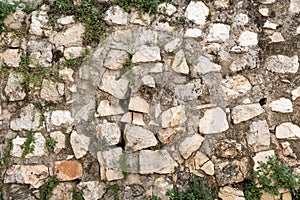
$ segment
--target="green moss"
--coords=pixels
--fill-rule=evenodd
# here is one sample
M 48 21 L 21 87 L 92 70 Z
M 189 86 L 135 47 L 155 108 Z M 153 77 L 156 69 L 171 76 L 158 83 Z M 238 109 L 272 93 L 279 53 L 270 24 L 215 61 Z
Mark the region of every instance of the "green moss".
M 35 142 L 34 133 L 31 131 L 30 131 L 25 142 L 24 143 L 21 147 L 23 149 L 22 156 L 23 158 L 30 153 L 32 153 L 34 151 L 35 147 L 33 143 Z
M 52 197 L 54 188 L 58 185 L 60 181 L 59 180 L 56 176 L 52 177 L 40 187 L 40 199 L 43 200 L 47 200 L 51 198 Z

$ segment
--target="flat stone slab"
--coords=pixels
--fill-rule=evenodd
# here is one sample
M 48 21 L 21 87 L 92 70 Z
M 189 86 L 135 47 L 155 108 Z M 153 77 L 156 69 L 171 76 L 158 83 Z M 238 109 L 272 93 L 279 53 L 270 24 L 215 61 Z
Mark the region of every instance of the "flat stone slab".
M 297 125 L 290 122 L 285 122 L 276 127 L 275 133 L 276 137 L 276 138 L 281 139 L 299 139 L 300 137 L 300 127 Z
M 257 104 L 253 104 L 241 105 L 237 106 L 232 109 L 232 117 L 234 124 L 237 124 L 251 119 L 265 112 L 263 108 L 262 108 L 260 104 L 256 103 Z
M 227 116 L 225 112 L 219 107 L 215 107 L 217 108 L 208 109 L 210 110 L 205 111 L 204 116 L 200 119 L 199 126 L 200 133 L 209 134 L 220 133 L 226 131 L 229 127 L 227 120 Z
M 62 160 L 63 161 L 58 161 L 54 162 L 54 173 L 57 177 L 59 179 L 62 181 L 69 181 L 79 179 L 81 178 L 83 174 L 83 170 L 82 165 L 80 162 L 76 161 Z
M 281 74 L 288 73 L 295 73 L 297 72 L 299 67 L 298 56 L 296 55 L 290 57 L 283 55 L 275 55 L 267 57 L 265 64 L 266 67 L 269 71 L 277 73 L 283 73 Z

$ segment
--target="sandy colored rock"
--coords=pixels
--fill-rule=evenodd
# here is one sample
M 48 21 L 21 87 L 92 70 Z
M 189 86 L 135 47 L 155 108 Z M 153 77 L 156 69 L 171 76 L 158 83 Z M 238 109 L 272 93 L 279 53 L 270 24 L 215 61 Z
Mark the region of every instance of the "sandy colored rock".
M 104 100 L 100 102 L 97 109 L 97 114 L 98 112 L 99 116 L 106 116 L 117 115 L 125 113 L 125 112 L 122 107 L 118 104 L 112 103 L 107 100 Z
M 192 73 L 197 77 L 202 74 L 206 74 L 212 72 L 220 72 L 221 68 L 221 66 L 210 61 L 210 59 L 204 56 L 200 56 L 198 59 L 198 61 L 197 65 L 192 68 L 194 69 L 191 69 Z
M 183 123 L 187 120 L 187 118 L 185 114 L 185 107 L 181 105 L 182 106 L 173 107 L 167 110 L 162 113 L 162 128 L 174 127 Z
M 40 94 L 42 99 L 47 100 L 45 101 L 57 102 L 61 101 L 61 97 L 63 96 L 64 92 L 64 84 L 62 83 L 54 82 L 50 80 L 46 79 L 44 79 L 42 83 L 42 88 Z
M 74 154 L 76 159 L 82 158 L 88 152 L 90 143 L 90 138 L 83 134 L 78 134 L 76 131 L 72 131 L 72 132 L 70 136 L 70 141 L 73 151 Z
M 249 31 L 245 31 L 243 32 L 242 32 L 238 40 L 239 44 L 239 45 L 244 46 L 253 46 L 258 44 L 258 42 L 257 33 Z
M 128 109 L 134 111 L 145 113 L 149 113 L 149 110 L 150 106 L 146 100 L 139 96 L 132 96 L 130 99 L 129 106 L 128 104 Z
M 23 80 L 24 82 L 24 77 L 22 73 L 15 72 L 11 72 L 9 75 L 7 83 L 5 88 L 4 89 L 4 90 L 6 94 L 9 98 L 9 101 L 16 101 L 23 100 L 26 96 L 26 94 L 23 86 L 22 85 Z
M 119 143 L 121 139 L 121 132 L 119 127 L 118 124 L 114 123 L 106 122 L 107 123 L 99 124 L 97 125 L 96 129 L 96 133 L 97 137 L 101 142 L 102 145 L 105 146 L 115 145 Z
M 165 128 L 167 129 L 163 129 L 159 130 L 157 135 L 160 142 L 164 143 L 162 144 L 167 144 L 171 142 L 174 138 L 176 134 L 177 133 L 175 129 L 171 128 Z
M 236 98 L 241 95 L 245 94 L 250 91 L 252 87 L 248 79 L 245 77 L 241 75 L 236 75 L 234 76 L 226 77 L 226 78 L 222 80 L 222 89 L 226 95 L 230 98 Z
M 183 158 L 186 159 L 194 152 L 199 149 L 202 143 L 205 139 L 205 138 L 198 134 L 194 134 L 194 135 L 186 137 L 180 144 L 178 149 Z
M 7 65 L 13 67 L 19 67 L 19 63 L 21 62 L 21 53 L 19 49 L 7 49 L 3 52 L 0 52 L 0 62 L 1 60 L 0 65 L 1 63 L 2 62 Z
M 59 179 L 62 181 L 69 181 L 79 179 L 82 177 L 83 173 L 83 169 L 81 163 L 77 161 L 61 160 L 63 161 L 58 161 L 54 162 L 54 175 L 56 175 L 58 179 Z
M 299 13 L 300 11 L 300 0 L 291 0 L 290 3 L 289 11 L 292 13 Z
M 275 154 L 274 150 L 267 150 L 269 151 L 264 151 L 256 153 L 254 157 L 253 158 L 254 163 L 253 170 L 257 170 L 256 171 L 258 170 L 260 165 L 259 162 L 266 163 L 269 159 L 269 157 L 275 156 Z
M 206 22 L 206 18 L 208 17 L 209 13 L 209 9 L 203 2 L 199 1 L 196 2 L 192 1 L 191 1 L 187 7 L 185 13 L 185 17 L 189 20 L 193 22 L 198 25 L 204 25 Z
M 268 70 L 272 72 L 279 73 L 283 73 L 281 74 L 288 73 L 295 73 L 297 72 L 299 67 L 298 56 L 296 55 L 290 57 L 283 55 L 273 55 L 266 58 L 266 60 L 265 65 Z
M 268 125 L 265 119 L 260 121 L 253 122 L 250 126 L 250 129 L 248 134 L 247 135 L 247 140 L 248 144 L 252 147 L 255 152 L 259 152 L 260 151 L 269 149 L 270 143 L 270 134 Z
M 189 67 L 186 60 L 185 55 L 183 50 L 180 50 L 175 54 L 174 59 L 172 64 L 172 68 L 175 72 L 185 74 L 189 74 Z
M 209 33 L 207 37 L 208 42 L 224 42 L 229 39 L 230 26 L 228 25 L 217 23 L 218 24 L 213 24 L 210 28 Z
M 226 131 L 229 127 L 226 114 L 220 107 L 215 107 L 217 108 L 208 109 L 210 110 L 205 111 L 204 116 L 200 119 L 199 126 L 200 133 L 209 134 L 219 133 L 222 132 Z
M 161 60 L 160 51 L 159 47 L 155 46 L 151 47 L 152 46 L 142 45 L 133 56 L 132 58 L 132 62 L 134 63 L 147 62 L 152 62 L 159 61 Z
M 281 139 L 299 139 L 300 137 L 300 127 L 297 125 L 290 122 L 285 122 L 276 127 L 276 131 L 275 132 L 276 138 Z
M 123 64 L 128 58 L 128 53 L 124 51 L 120 50 L 112 49 L 107 53 L 105 60 L 104 61 L 104 67 L 105 67 L 112 70 L 119 70 L 123 68 Z
M 52 124 L 56 126 L 67 125 L 71 125 L 74 121 L 74 120 L 71 115 L 71 112 L 67 110 L 56 110 L 52 112 L 51 116 L 51 120 Z
M 97 181 L 89 181 L 85 182 L 80 182 L 77 186 L 77 188 L 82 189 L 83 193 L 83 198 L 89 200 L 97 199 L 101 199 L 104 194 L 105 194 L 106 190 L 106 185 L 104 183 Z
M 54 153 L 57 154 L 62 150 L 65 149 L 66 141 L 65 141 L 66 139 L 64 134 L 60 131 L 55 131 L 50 133 L 50 137 L 57 142 L 57 143 L 54 148 Z
M 140 126 L 144 126 L 146 125 L 143 119 L 144 117 L 145 116 L 141 113 L 137 113 L 133 112 L 132 115 L 132 124 Z
M 241 105 L 237 106 L 232 109 L 232 117 L 234 124 L 237 124 L 248 120 L 260 115 L 261 114 L 265 112 L 263 108 L 259 105 L 261 104 L 255 103 L 257 104 L 253 104 Z
M 17 11 L 13 13 L 8 15 L 4 20 L 3 22 L 7 28 L 12 29 L 14 30 L 19 29 L 22 27 L 22 22 L 23 24 L 26 14 L 26 13 L 20 10 L 17 10 Z
M 105 12 L 105 16 L 104 20 L 107 24 L 112 25 L 126 25 L 126 24 L 128 20 L 128 13 L 125 12 L 121 7 L 117 6 L 112 6 Z
M 272 111 L 274 111 L 282 113 L 292 113 L 293 111 L 293 105 L 290 99 L 284 98 L 283 97 L 279 99 L 271 102 L 269 105 L 270 106 Z
M 244 194 L 243 191 L 229 186 L 225 186 L 225 187 L 220 188 L 220 190 L 218 194 L 219 198 L 221 198 L 223 200 L 245 200 Z

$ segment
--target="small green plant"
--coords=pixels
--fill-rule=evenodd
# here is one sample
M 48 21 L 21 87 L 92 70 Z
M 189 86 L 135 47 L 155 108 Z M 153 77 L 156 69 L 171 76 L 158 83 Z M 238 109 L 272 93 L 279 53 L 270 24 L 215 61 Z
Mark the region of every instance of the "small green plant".
M 11 155 L 12 154 L 10 154 L 13 147 L 13 143 L 12 141 L 14 140 L 10 139 L 7 139 L 6 141 L 7 145 L 4 151 L 3 160 L 5 166 L 8 167 L 9 163 L 10 163 Z
M 58 142 L 54 139 L 52 138 L 48 138 L 46 141 L 46 145 L 52 149 L 54 149 L 56 146 Z
M 34 151 L 35 147 L 34 143 L 35 141 L 34 133 L 31 130 L 28 135 L 26 140 L 23 145 L 21 145 L 22 150 L 23 148 L 22 157 L 25 158 L 25 156 Z
M 186 20 L 187 19 L 183 16 L 179 16 L 181 17 L 178 17 L 176 23 L 177 25 L 181 25 L 185 24 Z
M 126 154 L 122 154 L 120 157 L 119 162 L 119 164 L 125 179 L 127 178 L 130 172 L 128 167 L 127 164 L 127 158 Z
M 106 187 L 106 191 L 112 190 L 114 193 L 114 200 L 119 200 L 120 198 L 118 194 L 119 186 L 116 184 L 112 184 L 114 185 L 107 184 Z
M 6 1 L 0 1 L 0 33 L 7 30 L 6 29 L 6 28 L 4 24 L 4 21 L 9 14 L 12 13 L 16 12 L 17 7 L 19 6 L 20 2 L 14 1 L 13 3 L 9 3 L 8 0 L 4 0 Z
M 57 177 L 54 176 L 52 177 L 40 187 L 40 199 L 43 200 L 48 200 L 52 197 L 54 188 L 58 185 L 60 181 L 59 180 Z
M 247 200 L 260 200 L 263 191 L 264 191 L 274 196 L 279 194 L 279 189 L 281 188 L 290 190 L 294 197 L 299 197 L 299 189 L 300 185 L 299 180 L 300 180 L 300 176 L 292 174 L 288 166 L 277 161 L 275 157 L 269 157 L 269 160 L 265 163 L 259 162 L 260 167 L 259 165 L 258 169 L 253 172 L 252 177 L 254 181 L 245 185 L 245 196 Z
M 171 200 L 197 200 L 201 199 L 210 200 L 214 200 L 217 194 L 217 189 L 215 188 L 209 188 L 205 185 L 204 180 L 203 178 L 197 177 L 194 174 L 192 182 L 192 186 L 186 190 L 182 192 L 177 190 L 172 189 L 167 191 L 166 196 L 170 197 Z
M 132 56 L 134 55 L 130 54 L 129 53 L 128 57 L 122 65 L 122 70 L 121 68 L 119 76 L 115 79 L 118 80 L 126 73 L 126 72 L 130 70 L 131 74 L 134 77 L 135 76 L 133 70 L 132 71 L 134 64 L 133 66 L 132 60 Z
M 83 188 L 79 190 L 74 187 L 72 189 L 72 200 L 84 200 L 83 193 L 83 189 L 85 188 Z
M 133 7 L 134 8 L 138 9 L 141 13 L 148 13 L 153 14 L 153 15 L 157 13 L 158 9 L 158 5 L 163 1 L 159 0 L 118 0 L 115 2 L 127 12 L 131 12 Z
M 159 197 L 154 195 L 154 196 L 151 197 L 151 200 L 163 200 Z

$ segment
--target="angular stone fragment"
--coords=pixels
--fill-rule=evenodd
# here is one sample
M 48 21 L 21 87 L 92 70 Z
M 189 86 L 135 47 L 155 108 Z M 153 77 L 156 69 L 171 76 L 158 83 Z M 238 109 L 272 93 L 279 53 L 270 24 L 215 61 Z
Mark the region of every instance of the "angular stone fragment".
M 259 162 L 266 163 L 269 159 L 269 157 L 275 156 L 275 154 L 274 150 L 270 150 L 268 151 L 264 151 L 256 153 L 256 154 L 253 158 L 254 163 L 253 170 L 257 170 L 256 171 L 258 170 L 260 165 Z
M 249 31 L 245 31 L 243 32 L 242 32 L 238 40 L 239 44 L 239 45 L 244 46 L 253 46 L 258 44 L 258 42 L 257 33 Z
M 14 12 L 8 15 L 3 21 L 3 22 L 7 28 L 12 29 L 14 30 L 19 29 L 22 27 L 22 22 L 23 24 L 26 14 L 26 13 L 20 10 L 16 10 L 16 12 Z
M 155 46 L 153 47 L 145 45 L 142 45 L 133 56 L 132 58 L 132 62 L 134 63 L 147 62 L 152 62 L 159 61 L 161 60 L 160 51 L 159 47 Z
M 64 25 L 67 25 L 75 22 L 74 17 L 73 15 L 71 16 L 59 17 L 61 18 L 57 19 L 57 23 Z
M 207 37 L 207 41 L 210 42 L 224 42 L 229 39 L 230 26 L 228 25 L 217 23 L 218 24 L 213 24 L 210 28 L 209 33 Z
M 185 114 L 185 107 L 181 105 L 180 106 L 174 107 L 171 108 L 167 110 L 162 113 L 162 128 L 173 127 L 174 127 L 183 123 L 187 120 L 187 118 Z
M 247 135 L 247 139 L 248 145 L 252 146 L 252 147 L 256 153 L 260 151 L 269 149 L 270 143 L 270 134 L 268 125 L 265 119 L 261 121 L 259 121 L 253 122 L 250 126 L 250 130 L 248 134 Z
M 287 157 L 289 156 L 293 158 L 297 159 L 297 155 L 294 153 L 292 148 L 291 147 L 289 142 L 282 142 L 281 144 L 282 150 L 282 154 Z
M 206 173 L 208 175 L 213 176 L 215 172 L 214 167 L 214 165 L 212 161 L 209 161 L 205 163 L 204 162 L 203 167 L 202 165 L 200 169 Z
M 283 97 L 279 99 L 271 102 L 269 105 L 270 106 L 272 111 L 274 111 L 284 113 L 292 113 L 293 111 L 293 105 L 290 99 L 284 98 Z
M 154 133 L 139 126 L 136 126 L 127 124 L 126 123 L 124 132 L 125 146 L 125 150 L 131 150 L 136 151 L 153 146 L 155 146 L 157 143 Z
M 32 40 L 27 43 L 27 47 L 30 48 L 31 53 L 30 54 L 29 59 L 30 57 L 30 61 L 29 66 L 32 67 L 51 67 L 52 65 L 52 60 L 53 56 L 52 51 L 53 46 L 51 43 L 43 41 L 36 40 Z
M 105 16 L 104 20 L 107 24 L 112 25 L 126 25 L 128 20 L 128 13 L 125 12 L 121 7 L 117 6 L 112 6 L 105 12 Z
M 104 67 L 105 67 L 112 70 L 119 70 L 123 68 L 123 64 L 128 58 L 128 53 L 124 51 L 119 50 L 111 49 L 106 56 L 105 60 L 104 61 Z
M 194 135 L 186 137 L 180 144 L 178 149 L 184 159 L 186 159 L 194 152 L 199 149 L 202 143 L 202 142 L 206 139 L 198 134 L 194 134 Z
M 221 198 L 223 200 L 245 200 L 244 193 L 243 191 L 229 186 L 225 186 L 225 187 L 220 188 L 220 190 L 218 194 L 219 198 Z
M 291 0 L 290 3 L 289 12 L 294 13 L 299 13 L 300 11 L 300 0 Z
M 200 119 L 199 126 L 200 133 L 209 134 L 219 133 L 227 130 L 229 127 L 226 114 L 220 107 L 216 107 L 208 110 L 204 113 L 204 116 Z
M 149 113 L 149 110 L 150 106 L 147 101 L 142 98 L 139 96 L 132 96 L 130 99 L 129 106 L 128 104 L 128 109 L 133 111 L 145 113 Z
M 111 103 L 107 100 L 104 100 L 100 102 L 97 109 L 97 113 L 101 116 L 106 116 L 117 115 L 125 113 L 125 112 L 121 106 L 119 104 Z
M 245 13 L 240 13 L 236 15 L 234 21 L 235 19 L 235 23 L 238 25 L 242 25 L 241 26 L 245 25 L 249 22 L 249 18 L 248 15 L 244 14 Z
M 62 200 L 59 198 L 63 197 L 64 199 L 65 200 L 71 200 L 73 197 L 75 185 L 77 183 L 73 182 L 61 182 L 55 187 L 54 187 L 53 191 L 53 195 L 51 196 L 49 200 Z
M 172 64 L 172 68 L 175 72 L 184 74 L 188 74 L 189 72 L 189 66 L 187 64 L 184 52 L 183 50 L 180 50 L 175 54 L 174 59 Z
M 69 60 L 78 58 L 84 55 L 84 52 L 85 48 L 80 46 L 70 46 L 72 47 L 65 48 L 64 51 L 64 56 L 66 60 Z
M 159 150 L 155 151 L 147 150 L 141 150 L 140 153 L 139 157 L 140 171 L 141 174 L 151 174 L 153 173 L 166 174 L 174 172 L 174 168 L 178 166 L 178 165 L 172 158 L 166 150 Z
M 281 139 L 299 139 L 300 137 L 300 127 L 297 125 L 290 122 L 285 122 L 276 127 L 276 133 L 275 131 L 276 138 Z
M 240 105 L 233 108 L 231 114 L 232 112 L 232 117 L 234 124 L 238 124 L 238 123 L 246 121 L 260 115 L 261 114 L 265 112 L 263 108 L 257 103 L 254 104 Z
M 136 112 L 132 113 L 132 124 L 141 126 L 145 126 L 146 125 L 143 119 L 143 117 L 144 117 L 142 113 L 134 113 Z
M 279 32 L 275 32 L 270 36 L 268 37 L 272 40 L 268 43 L 271 43 L 284 42 L 285 40 L 281 33 Z
M 55 131 L 50 133 L 50 137 L 57 142 L 54 148 L 54 153 L 57 154 L 63 149 L 65 148 L 65 135 L 60 131 Z
M 159 130 L 157 135 L 160 142 L 164 143 L 162 144 L 167 144 L 171 142 L 174 138 L 176 134 L 177 133 L 175 129 L 169 128 L 165 128 L 167 129 L 163 129 Z
M 194 76 L 200 76 L 198 75 L 206 74 L 212 72 L 220 72 L 221 68 L 221 66 L 210 61 L 210 59 L 206 57 L 202 56 L 200 56 L 198 60 L 198 62 L 196 66 L 191 70 L 194 74 Z
M 3 61 L 3 64 L 13 67 L 19 67 L 19 65 L 21 61 L 21 53 L 19 49 L 7 49 L 3 52 L 0 52 L 0 65 Z
M 266 68 L 272 72 L 279 73 L 295 73 L 297 72 L 299 67 L 298 56 L 296 55 L 290 57 L 283 55 L 275 55 L 267 57 L 265 64 Z
M 24 90 L 24 86 L 23 88 L 22 83 L 24 80 L 24 78 L 23 74 L 16 72 L 11 72 L 9 75 L 8 80 L 6 86 L 4 90 L 9 99 L 9 101 L 17 101 L 22 100 L 25 98 L 26 94 Z
M 40 10 L 36 11 L 33 11 L 31 14 L 31 22 L 29 32 L 31 34 L 41 36 L 49 36 L 51 30 L 51 26 L 48 24 L 49 18 L 46 11 L 44 10 Z
M 206 21 L 206 19 L 209 14 L 209 9 L 203 2 L 199 1 L 193 2 L 195 1 L 191 1 L 187 7 L 185 13 L 185 17 L 189 20 L 193 22 L 198 25 L 204 25 Z
M 227 78 L 222 80 L 222 88 L 226 95 L 230 98 L 236 98 L 240 95 L 246 94 L 252 87 L 248 79 L 241 75 L 234 75 L 236 76 L 228 77 Z
M 77 188 L 81 189 L 83 192 L 83 198 L 87 200 L 96 200 L 101 199 L 104 194 L 105 194 L 106 190 L 106 186 L 103 182 L 95 181 L 89 181 L 85 182 L 80 182 L 77 186 Z
M 292 100 L 295 101 L 299 96 L 300 98 L 300 86 L 296 88 L 297 89 L 292 90 Z
M 121 132 L 119 127 L 116 123 L 112 123 L 106 122 L 107 123 L 99 124 L 97 125 L 96 130 L 97 138 L 101 140 L 101 144 L 105 146 L 115 145 L 119 143 L 121 139 Z
M 64 93 L 64 84 L 62 83 L 54 82 L 50 80 L 46 79 L 44 79 L 42 83 L 42 88 L 40 94 L 42 99 L 47 100 L 45 101 L 57 102 L 61 101 L 61 98 Z
M 193 38 L 201 37 L 202 33 L 202 31 L 200 29 L 196 28 L 190 28 L 188 29 L 187 29 L 184 36 L 186 38 L 190 38 L 188 37 Z
M 48 167 L 44 165 L 13 165 L 13 166 L 6 170 L 4 177 L 4 183 L 10 183 L 25 184 L 29 184 L 33 186 L 35 188 L 39 188 L 44 183 L 46 179 L 49 175 Z
M 83 134 L 79 134 L 75 131 L 72 131 L 71 135 L 70 136 L 70 142 L 76 159 L 82 158 L 88 151 L 89 150 L 90 138 L 86 136 Z
M 51 120 L 52 124 L 56 126 L 67 125 L 71 125 L 74 121 L 74 120 L 71 115 L 71 112 L 67 110 L 56 110 L 52 112 L 51 116 Z
M 158 197 L 162 200 L 170 200 L 168 199 L 170 198 L 165 195 L 167 191 L 173 189 L 173 184 L 164 177 L 160 177 L 156 179 L 155 180 L 153 184 L 153 192 L 152 194 Z
M 164 13 L 168 15 L 169 16 L 170 16 L 176 12 L 177 10 L 177 9 L 173 4 L 167 3 L 162 3 L 158 5 L 158 10 L 160 13 Z
M 168 43 L 164 46 L 165 51 L 169 52 L 173 52 L 178 48 L 179 48 L 182 42 L 180 38 L 177 38 L 173 40 Z
M 74 82 L 74 80 L 72 76 L 73 76 L 74 70 L 71 68 L 67 68 L 66 66 L 66 68 L 59 70 L 59 77 L 65 81 Z
M 265 4 L 272 4 L 276 2 L 276 0 L 260 0 L 260 3 Z
M 68 160 L 61 160 L 63 161 L 58 161 L 54 162 L 54 175 L 56 175 L 58 179 L 59 179 L 62 181 L 69 181 L 81 178 L 83 174 L 83 170 L 82 165 L 80 162 L 73 160 L 72 161 Z
M 143 84 L 150 87 L 155 87 L 155 79 L 150 75 L 145 75 L 147 76 L 143 76 L 142 79 Z

